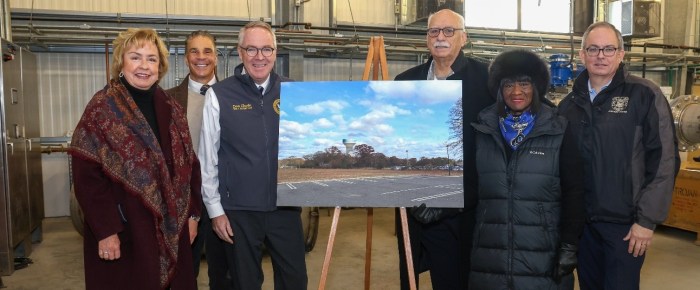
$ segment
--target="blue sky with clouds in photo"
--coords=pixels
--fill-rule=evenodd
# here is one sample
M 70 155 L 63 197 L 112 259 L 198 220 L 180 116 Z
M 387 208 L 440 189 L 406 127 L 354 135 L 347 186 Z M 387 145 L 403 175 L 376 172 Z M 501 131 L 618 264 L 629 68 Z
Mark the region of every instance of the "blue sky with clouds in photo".
M 348 81 L 326 82 L 282 82 L 280 109 L 280 142 L 279 155 L 280 159 L 293 156 L 300 157 L 334 146 L 346 151 L 341 139 L 355 140 L 356 145 L 366 144 L 389 157 L 406 158 L 408 149 L 408 158 L 433 157 L 446 157 L 445 145 L 449 138 L 449 111 L 461 96 L 461 81 Z

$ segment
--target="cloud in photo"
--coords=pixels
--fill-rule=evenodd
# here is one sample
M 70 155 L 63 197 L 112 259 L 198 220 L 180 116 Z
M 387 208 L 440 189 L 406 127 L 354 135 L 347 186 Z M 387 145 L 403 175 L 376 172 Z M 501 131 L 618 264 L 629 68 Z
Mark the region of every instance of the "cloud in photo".
M 280 131 L 280 157 L 309 155 L 332 146 L 343 148 L 342 139 L 350 139 L 359 144 L 366 144 L 374 147 L 375 151 L 390 156 L 406 157 L 406 149 L 410 158 L 443 156 L 445 149 L 444 143 L 450 138 L 448 123 L 450 109 L 461 96 L 461 81 L 407 81 L 403 82 L 379 81 L 331 81 L 329 82 L 297 82 L 292 85 L 283 84 L 281 96 L 285 101 L 280 105 L 285 114 L 281 116 Z
M 460 81 L 446 81 L 441 81 L 409 82 L 406 81 L 392 82 L 383 82 L 377 81 L 368 83 L 368 89 L 375 93 L 377 99 L 416 99 L 423 103 L 429 104 L 448 103 L 454 103 L 462 94 Z
M 281 120 L 280 122 L 279 135 L 282 136 L 294 139 L 301 138 L 305 138 L 305 136 L 312 133 L 312 126 L 308 124 L 304 124 L 294 121 L 285 120 Z
M 328 111 L 332 113 L 340 113 L 343 109 L 349 105 L 347 102 L 340 100 L 329 100 L 306 105 L 301 105 L 294 108 L 296 112 L 312 115 L 318 115 Z
M 419 115 L 424 116 L 430 116 L 434 114 L 435 112 L 433 110 L 429 109 L 419 109 L 418 112 Z
M 313 126 L 324 129 L 331 128 L 335 126 L 335 124 L 329 120 L 325 118 L 322 118 L 318 119 L 313 122 Z

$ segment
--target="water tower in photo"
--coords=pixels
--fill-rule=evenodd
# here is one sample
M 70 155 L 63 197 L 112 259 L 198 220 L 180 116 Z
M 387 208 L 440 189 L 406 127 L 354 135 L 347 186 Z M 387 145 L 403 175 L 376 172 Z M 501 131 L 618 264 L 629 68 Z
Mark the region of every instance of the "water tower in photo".
M 345 153 L 349 155 L 352 151 L 356 143 L 354 140 L 348 139 L 342 139 L 342 143 L 344 144 L 346 148 L 346 152 Z

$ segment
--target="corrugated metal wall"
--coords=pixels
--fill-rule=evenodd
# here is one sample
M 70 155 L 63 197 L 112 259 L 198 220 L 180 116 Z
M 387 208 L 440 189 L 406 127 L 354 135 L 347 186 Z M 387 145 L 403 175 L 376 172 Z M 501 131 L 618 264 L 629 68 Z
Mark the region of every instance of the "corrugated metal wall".
M 84 109 L 93 94 L 105 86 L 106 80 L 104 54 L 76 53 L 37 53 L 39 64 L 39 84 L 41 123 L 41 136 L 49 137 L 56 136 L 63 136 L 77 124 Z M 364 69 L 365 56 L 359 56 L 353 60 L 347 59 L 309 58 L 304 59 L 304 75 L 305 81 L 334 81 L 361 80 Z M 188 71 L 182 55 L 170 56 L 170 70 L 161 81 L 161 87 L 168 89 L 175 86 L 186 76 Z M 227 60 L 219 55 L 217 76 L 224 78 L 232 73 L 235 66 L 241 63 L 237 56 L 229 56 Z M 418 64 L 418 61 L 393 61 L 388 63 L 389 76 L 392 80 L 399 73 Z M 285 69 L 278 66 L 280 72 Z
M 166 3 L 167 5 L 167 13 L 171 15 L 206 16 L 215 16 L 241 18 L 247 18 L 270 17 L 270 6 L 271 1 L 256 1 L 238 0 L 234 1 L 226 0 L 202 0 L 198 1 L 186 0 L 166 0 L 154 1 L 132 0 L 77 0 L 45 1 L 19 0 L 13 0 L 10 2 L 11 8 L 31 9 L 33 4 L 33 9 L 40 10 L 66 10 L 92 12 L 117 13 L 151 14 L 166 15 Z
M 311 1 L 304 3 L 302 8 L 303 10 L 304 21 L 309 22 L 316 26 L 323 27 L 330 27 L 330 11 L 329 13 L 330 6 L 329 2 L 339 0 L 329 0 L 327 1 Z M 346 1 L 348 0 L 341 0 Z
M 395 25 L 394 4 L 395 0 L 335 0 L 336 4 L 337 22 L 353 23 L 360 24 L 383 25 Z M 309 19 L 307 14 L 307 21 L 314 23 L 314 19 Z
M 359 56 L 353 60 L 347 59 L 317 58 L 304 58 L 304 81 L 346 81 L 351 80 L 356 81 L 361 80 L 364 69 L 365 59 L 366 56 Z M 417 65 L 418 61 L 389 61 L 388 66 L 389 78 L 392 79 L 398 74 L 413 66 Z
M 63 136 L 76 126 L 85 107 L 92 96 L 106 85 L 105 60 L 104 54 L 77 53 L 37 53 L 38 58 L 40 106 L 41 122 L 41 135 L 46 137 Z M 166 88 L 174 87 L 186 76 L 188 71 L 182 55 L 170 55 L 170 70 L 160 82 L 161 87 Z M 237 56 L 230 56 L 227 63 L 225 57 L 219 56 L 217 75 L 223 78 L 233 72 L 233 68 L 241 62 Z M 224 64 L 228 63 L 228 70 Z
M 106 85 L 104 54 L 54 53 L 37 53 L 38 58 L 40 106 L 41 122 L 41 136 L 63 136 L 76 125 L 87 103 L 95 92 Z
M 126 13 L 166 15 L 166 1 L 168 15 L 197 16 L 211 16 L 245 18 L 271 17 L 272 0 L 261 1 L 239 0 L 202 0 L 198 1 L 186 0 L 167 0 L 153 1 L 131 0 L 72 0 L 50 1 L 15 0 L 10 2 L 11 8 L 32 9 L 32 1 L 34 10 L 63 10 L 108 13 Z M 326 1 L 310 1 L 303 4 L 304 18 L 299 21 L 312 23 L 317 26 L 329 26 L 329 1 L 335 1 L 337 17 L 337 21 L 343 23 L 353 23 L 365 25 L 395 25 L 394 5 L 395 0 L 330 0 Z

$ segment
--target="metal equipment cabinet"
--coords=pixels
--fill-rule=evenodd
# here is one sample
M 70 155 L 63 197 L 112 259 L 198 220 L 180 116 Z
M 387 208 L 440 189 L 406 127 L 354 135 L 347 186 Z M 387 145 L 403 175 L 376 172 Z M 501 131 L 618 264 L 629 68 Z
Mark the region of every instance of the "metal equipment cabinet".
M 40 129 L 36 55 L 7 41 L 1 40 L 2 58 L 0 65 L 0 114 L 0 125 L 2 144 L 0 151 L 0 164 L 2 168 L 0 194 L 0 275 L 10 275 L 14 270 L 14 261 L 16 257 L 27 257 L 31 252 L 32 243 L 41 241 L 41 225 L 44 215 L 43 186 L 41 162 Z

